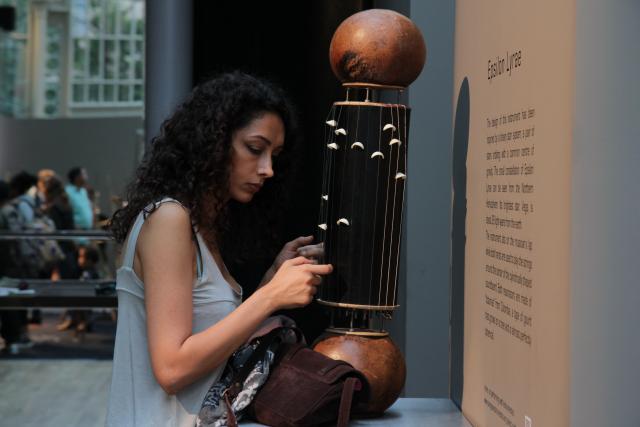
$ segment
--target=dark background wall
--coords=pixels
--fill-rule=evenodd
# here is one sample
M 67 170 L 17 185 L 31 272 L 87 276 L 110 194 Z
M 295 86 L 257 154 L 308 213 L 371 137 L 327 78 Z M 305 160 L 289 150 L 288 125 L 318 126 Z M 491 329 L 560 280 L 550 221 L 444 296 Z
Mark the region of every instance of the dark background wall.
M 193 2 L 193 79 L 194 85 L 224 71 L 241 70 L 267 78 L 282 86 L 298 109 L 302 142 L 300 162 L 303 166 L 293 189 L 292 205 L 286 214 L 288 226 L 284 233 L 284 242 L 302 235 L 314 234 L 316 230 L 321 188 L 324 129 L 324 121 L 333 102 L 344 98 L 344 92 L 331 71 L 328 59 L 328 49 L 333 32 L 343 20 L 354 13 L 372 6 L 372 2 L 363 0 L 331 1 L 292 1 L 275 4 L 270 2 L 217 2 L 197 0 Z M 272 260 L 263 257 L 237 266 L 231 259 L 227 261 L 229 268 L 248 294 L 252 292 Z M 328 321 L 325 312 L 314 303 L 309 309 L 292 311 L 287 314 L 295 318 L 311 340 L 321 333 Z
M 412 108 L 405 224 L 399 294 L 400 307 L 386 326 L 406 356 L 409 373 L 405 389 L 405 396 L 449 397 L 449 352 L 450 278 L 451 153 L 454 2 L 406 0 L 284 2 L 276 7 L 271 3 L 251 3 L 251 13 L 246 13 L 247 4 L 196 0 L 193 4 L 193 81 L 197 82 L 219 72 L 238 68 L 271 78 L 285 88 L 299 109 L 305 147 L 303 158 L 305 172 L 295 190 L 295 204 L 289 213 L 289 237 L 312 233 L 316 227 L 321 178 L 323 123 L 332 103 L 345 97 L 329 66 L 328 49 L 333 32 L 342 21 L 353 13 L 373 7 L 392 9 L 409 16 L 420 27 L 427 43 L 427 64 L 421 76 L 410 87 L 404 100 Z M 314 307 L 299 313 L 298 319 L 313 335 L 319 333 L 326 320 L 321 309 Z M 234 273 L 247 284 L 256 282 L 269 260 L 256 260 L 251 268 L 238 268 Z
M 405 391 L 407 396 L 447 397 L 449 393 L 449 289 L 451 150 L 452 75 L 454 6 L 452 2 L 407 0 L 286 2 L 276 7 L 269 3 L 237 3 L 196 0 L 192 3 L 163 0 L 147 0 L 147 79 L 145 120 L 131 118 L 64 120 L 16 120 L 0 118 L 0 170 L 6 173 L 24 169 L 35 171 L 42 167 L 52 167 L 63 173 L 72 165 L 83 164 L 88 167 L 95 185 L 103 189 L 104 200 L 110 191 L 119 193 L 129 179 L 138 160 L 143 141 L 156 134 L 162 121 L 194 84 L 219 72 L 238 68 L 270 78 L 285 88 L 299 109 L 305 149 L 301 161 L 305 170 L 294 192 L 294 204 L 287 215 L 290 226 L 286 233 L 288 238 L 313 233 L 316 227 L 322 168 L 323 123 L 332 103 L 344 98 L 344 93 L 329 67 L 328 50 L 332 34 L 342 20 L 354 13 L 372 7 L 390 8 L 410 16 L 423 32 L 428 46 L 427 64 L 422 74 L 410 88 L 406 101 L 412 109 L 405 225 L 399 294 L 400 308 L 386 326 L 406 356 L 409 372 Z M 315 306 L 308 310 L 294 314 L 312 337 L 320 333 L 326 321 L 324 311 Z M 235 269 L 234 274 L 250 291 L 270 261 L 265 259 Z M 77 133 L 84 136 L 80 142 L 70 142 Z M 143 126 L 147 129 L 144 138 L 139 131 Z

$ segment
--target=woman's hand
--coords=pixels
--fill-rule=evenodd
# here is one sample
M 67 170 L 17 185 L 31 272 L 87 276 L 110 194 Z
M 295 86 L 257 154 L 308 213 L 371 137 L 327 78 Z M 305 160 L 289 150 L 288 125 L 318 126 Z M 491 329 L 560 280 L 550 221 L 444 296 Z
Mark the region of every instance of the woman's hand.
M 297 248 L 297 255 L 305 257 L 317 262 L 324 256 L 324 246 L 323 242 L 311 245 L 307 245 Z
M 270 298 L 274 311 L 282 309 L 298 308 L 309 304 L 312 300 L 317 291 L 317 286 L 321 284 L 321 276 L 331 273 L 333 267 L 329 264 L 317 264 L 306 258 L 302 257 L 298 257 L 283 262 L 282 266 L 278 270 L 271 281 L 262 289 Z
M 323 253 L 323 243 L 311 245 L 314 236 L 301 236 L 285 244 L 282 249 L 276 257 L 273 264 L 265 274 L 259 286 L 260 287 L 264 285 L 272 279 L 276 271 L 278 271 L 285 261 L 292 259 L 299 256 L 303 256 L 315 262 L 319 260 Z
M 309 245 L 313 240 L 313 236 L 301 236 L 285 244 L 280 252 L 276 257 L 273 264 L 272 268 L 276 271 L 280 268 L 285 261 L 295 258 L 299 256 L 298 250 L 306 245 Z

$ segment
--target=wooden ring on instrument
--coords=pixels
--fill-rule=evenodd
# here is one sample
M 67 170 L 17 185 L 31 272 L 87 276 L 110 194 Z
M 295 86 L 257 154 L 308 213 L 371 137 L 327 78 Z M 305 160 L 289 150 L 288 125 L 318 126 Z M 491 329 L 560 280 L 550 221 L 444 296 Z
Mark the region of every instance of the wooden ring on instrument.
M 390 311 L 394 310 L 399 307 L 399 305 L 387 306 L 365 305 L 356 304 L 340 303 L 331 302 L 325 301 L 321 299 L 317 299 L 317 302 L 321 304 L 333 307 L 346 308 L 375 311 Z
M 344 335 L 366 336 L 373 337 L 385 337 L 390 334 L 386 331 L 377 331 L 364 329 L 360 329 L 356 330 L 357 329 L 339 328 L 327 328 L 326 332 Z
M 397 90 L 401 91 L 407 88 L 405 86 L 389 85 L 385 85 L 372 83 L 360 82 L 351 82 L 349 83 L 343 83 L 342 86 L 346 88 L 360 88 L 364 89 L 368 88 L 370 89 L 393 90 Z

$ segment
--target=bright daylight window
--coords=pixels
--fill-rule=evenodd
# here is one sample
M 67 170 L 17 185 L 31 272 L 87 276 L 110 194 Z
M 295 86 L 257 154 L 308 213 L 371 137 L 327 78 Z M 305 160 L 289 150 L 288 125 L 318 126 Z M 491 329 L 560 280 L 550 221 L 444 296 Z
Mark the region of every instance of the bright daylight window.
M 0 112 L 14 116 L 49 117 L 115 116 L 141 116 L 143 111 L 144 87 L 144 0 L 139 0 L 0 0 L 0 5 L 14 6 L 16 10 L 16 29 L 12 33 L 0 32 Z

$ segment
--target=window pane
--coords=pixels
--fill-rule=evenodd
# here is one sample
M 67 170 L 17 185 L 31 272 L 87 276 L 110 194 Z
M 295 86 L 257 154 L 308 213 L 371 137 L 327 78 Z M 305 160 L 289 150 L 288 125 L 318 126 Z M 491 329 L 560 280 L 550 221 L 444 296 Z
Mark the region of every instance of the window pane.
M 28 29 L 28 16 L 29 6 L 30 6 L 26 0 L 20 0 L 15 2 L 16 10 L 16 31 L 20 33 L 27 33 Z M 7 1 L 3 3 L 7 6 Z M 11 5 L 11 2 L 8 4 Z
M 45 115 L 50 116 L 55 116 L 57 113 L 57 106 L 54 104 L 46 104 L 45 109 Z
M 135 85 L 134 88 L 134 98 L 133 100 L 137 102 L 142 101 L 143 101 L 144 92 L 143 91 L 143 86 L 141 85 Z
M 58 57 L 53 56 L 55 57 L 49 57 L 47 60 L 46 64 L 46 68 L 51 71 L 57 71 L 59 67 L 59 61 Z
M 143 78 L 143 65 L 142 61 L 136 61 L 135 66 L 135 79 L 137 79 L 138 80 Z
M 58 100 L 58 95 L 57 90 L 53 87 L 48 87 L 46 91 L 45 92 L 45 99 L 47 103 L 54 103 Z
M 92 36 L 97 37 L 101 34 L 102 7 L 100 7 L 99 2 L 95 2 L 99 5 L 93 5 L 94 2 L 92 1 L 92 6 L 89 13 L 89 31 Z
M 129 100 L 129 94 L 130 90 L 128 85 L 121 85 L 119 86 L 118 95 L 118 101 L 123 102 L 128 102 Z
M 119 41 L 120 48 L 119 69 L 119 79 L 128 79 L 130 70 L 131 58 L 130 41 Z
M 99 48 L 100 43 L 99 40 L 90 40 L 90 47 L 89 75 L 92 77 L 99 77 L 100 72 L 99 65 L 100 60 L 99 55 L 100 55 Z
M 134 79 L 143 79 L 143 62 L 144 58 L 143 45 L 142 41 L 135 41 L 134 46 L 135 50 L 133 55 L 135 60 L 134 64 Z
M 73 78 L 78 79 L 84 76 L 85 72 L 85 66 L 87 55 L 86 49 L 87 45 L 87 41 L 83 39 L 75 39 L 73 43 Z
M 50 116 L 54 116 L 58 114 L 59 94 L 59 90 L 57 85 L 48 84 L 45 88 L 45 106 L 44 110 L 46 115 Z
M 84 85 L 78 84 L 74 84 L 73 87 L 73 101 L 76 102 L 84 102 Z
M 47 33 L 47 39 L 48 41 L 46 49 L 47 49 L 47 54 L 52 55 L 57 55 L 60 50 L 60 44 L 61 38 L 60 29 L 56 27 L 49 27 Z
M 104 79 L 114 79 L 116 76 L 116 42 L 112 40 L 105 40 L 104 51 Z
M 117 5 L 115 1 L 107 1 L 105 8 L 105 34 L 116 34 L 116 27 L 117 9 Z
M 97 84 L 93 84 L 89 85 L 89 101 L 92 102 L 98 102 L 99 100 L 99 85 Z
M 133 1 L 131 10 L 132 12 L 131 17 L 134 24 L 134 33 L 140 36 L 144 36 L 144 17 L 145 5 L 143 1 Z
M 115 86 L 113 85 L 106 85 L 103 87 L 104 91 L 104 101 L 107 102 L 114 102 L 115 100 Z
M 131 34 L 132 30 L 132 21 L 131 4 L 122 2 L 120 5 L 120 33 L 126 35 Z
M 137 19 L 136 22 L 136 29 L 135 33 L 138 35 L 144 35 L 144 23 L 143 19 Z

